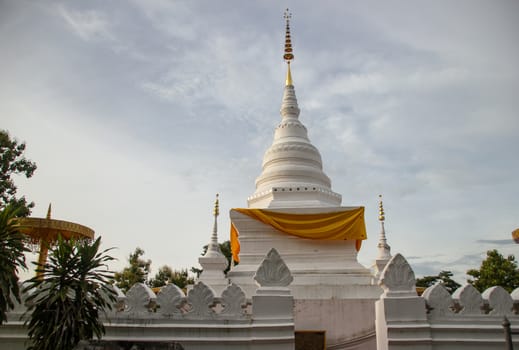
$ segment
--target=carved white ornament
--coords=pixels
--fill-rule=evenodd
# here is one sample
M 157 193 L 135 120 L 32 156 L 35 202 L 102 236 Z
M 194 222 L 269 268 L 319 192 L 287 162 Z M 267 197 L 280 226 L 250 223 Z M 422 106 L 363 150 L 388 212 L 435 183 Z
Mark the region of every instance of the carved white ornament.
M 111 285 L 111 287 L 115 292 L 117 301 L 123 300 L 122 301 L 126 300 L 126 296 L 122 291 L 122 290 L 115 285 Z
M 457 308 L 460 310 L 459 313 L 465 315 L 480 315 L 483 313 L 482 308 L 483 304 L 483 300 L 481 295 L 473 285 L 467 284 L 455 290 L 452 296 Z
M 224 290 L 222 294 L 221 301 L 223 308 L 220 314 L 227 316 L 239 316 L 243 315 L 244 311 L 243 307 L 246 305 L 246 298 L 245 294 L 241 288 L 235 284 L 231 284 Z
M 261 287 L 286 287 L 294 280 L 287 266 L 280 256 L 276 249 L 272 248 L 266 256 L 260 265 L 254 276 L 254 278 Z
M 134 314 L 145 314 L 149 313 L 151 308 L 155 305 L 156 296 L 150 288 L 143 283 L 135 283 L 126 294 L 126 304 L 127 306 L 125 311 Z
M 201 318 L 209 318 L 214 316 L 214 311 L 212 308 L 214 305 L 214 294 L 212 290 L 206 285 L 202 282 L 198 282 L 188 293 L 187 302 L 190 306 L 189 310 L 186 314 L 187 317 L 203 319 Z
M 387 292 L 395 292 L 399 293 L 406 292 L 410 294 L 416 295 L 416 288 L 415 286 L 416 282 L 414 273 L 407 260 L 402 255 L 398 253 L 390 260 L 384 269 L 379 280 L 379 285 Z
M 107 299 L 105 300 L 109 303 L 113 303 L 113 308 L 108 312 L 120 312 L 125 310 L 126 304 L 126 296 L 117 286 L 113 285 L 106 285 L 107 289 L 112 290 L 114 294 L 115 300 L 115 301 L 110 300 L 110 298 L 106 290 L 103 290 L 103 297 Z
M 434 285 L 429 287 L 423 292 L 422 296 L 426 301 L 428 310 L 431 317 L 440 317 L 453 314 L 452 305 L 453 307 L 454 303 L 451 296 L 442 283 L 438 283 Z
M 511 293 L 511 297 L 514 303 L 514 310 L 515 314 L 519 314 L 519 288 L 517 288 Z
M 503 316 L 512 314 L 513 302 L 512 298 L 508 292 L 503 288 L 499 286 L 496 286 L 489 288 L 483 292 L 482 297 L 488 304 L 491 310 L 489 313 L 491 315 L 498 315 Z
M 159 306 L 158 312 L 165 317 L 180 316 L 181 314 L 179 307 L 185 300 L 185 296 L 183 292 L 179 287 L 175 285 L 170 283 L 163 287 L 161 289 L 157 296 L 157 303 Z

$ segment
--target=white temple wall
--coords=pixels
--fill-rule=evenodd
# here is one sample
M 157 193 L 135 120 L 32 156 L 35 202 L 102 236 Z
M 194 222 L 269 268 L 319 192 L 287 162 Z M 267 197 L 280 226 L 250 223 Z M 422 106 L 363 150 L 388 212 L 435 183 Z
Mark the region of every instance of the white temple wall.
M 505 348 L 505 335 L 502 323 L 506 316 L 510 321 L 513 332 L 519 332 L 519 288 L 509 295 L 502 287 L 491 287 L 481 294 L 470 284 L 458 288 L 451 296 L 440 283 L 426 289 L 422 296 L 416 295 L 414 273 L 408 263 L 401 255 L 397 254 L 388 263 L 381 276 L 381 284 L 385 292 L 376 304 L 376 324 L 377 350 L 386 350 L 423 349 L 423 350 L 470 349 L 492 350 Z M 519 338 L 516 334 L 512 338 L 514 347 L 519 347 Z
M 326 331 L 326 341 L 328 346 L 332 349 L 352 349 L 376 350 L 375 327 L 375 319 L 374 300 L 370 299 L 323 299 L 315 300 L 306 299 L 304 300 L 294 300 L 294 307 L 295 327 L 296 331 L 314 330 L 322 330 Z
M 114 309 L 102 318 L 107 331 L 101 340 L 79 345 L 78 350 L 119 349 L 119 343 L 124 342 L 125 348 L 140 349 L 182 349 L 187 350 L 204 349 L 221 350 L 238 349 L 261 350 L 293 350 L 295 345 L 293 310 L 293 298 L 287 286 L 292 280 L 290 273 L 277 253 L 269 252 L 267 263 L 262 262 L 258 270 L 259 277 L 255 277 L 259 287 L 253 297 L 248 299 L 242 289 L 235 284 L 231 284 L 219 295 L 215 295 L 213 290 L 202 282 L 196 283 L 186 296 L 182 290 L 171 284 L 164 286 L 156 296 L 148 286 L 141 283 L 135 284 L 125 295 L 116 288 L 118 296 Z M 26 349 L 28 345 L 27 330 L 20 319 L 26 310 L 23 304 L 8 314 L 8 322 L 0 327 L 0 349 L 19 350 Z

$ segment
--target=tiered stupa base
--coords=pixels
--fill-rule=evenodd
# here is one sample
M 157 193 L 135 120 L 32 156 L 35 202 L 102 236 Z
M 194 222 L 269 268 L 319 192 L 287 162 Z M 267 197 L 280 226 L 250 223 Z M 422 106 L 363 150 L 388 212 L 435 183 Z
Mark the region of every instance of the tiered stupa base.
M 361 297 L 376 298 L 380 295 L 380 287 L 372 285 L 373 277 L 369 270 L 357 261 L 357 252 L 355 248 L 355 241 L 343 240 L 318 240 L 301 238 L 283 233 L 268 225 L 236 211 L 231 211 L 230 217 L 238 232 L 241 248 L 239 265 L 233 267 L 227 276 L 231 282 L 239 284 L 245 291 L 247 295 L 253 295 L 257 287 L 253 279 L 254 274 L 263 258 L 272 247 L 276 248 L 289 268 L 294 279 L 290 287 L 293 295 L 296 299 L 355 298 Z M 343 207 L 331 207 L 327 208 L 287 208 L 270 210 L 287 213 L 310 214 L 331 212 L 347 209 Z
M 253 275 L 264 257 L 273 246 L 279 253 L 290 270 L 294 279 L 289 287 L 295 300 L 294 311 L 295 315 L 296 331 L 317 330 L 326 330 L 327 345 L 342 344 L 348 349 L 356 340 L 365 349 L 371 348 L 370 343 L 374 344 L 374 304 L 382 292 L 380 288 L 373 284 L 373 276 L 370 271 L 358 262 L 355 241 L 320 240 L 306 239 L 282 233 L 270 226 L 236 211 L 231 211 L 230 218 L 238 231 L 241 248 L 239 265 L 233 267 L 227 276 L 231 282 L 239 284 L 250 298 L 258 287 L 254 282 Z M 347 209 L 343 207 L 331 207 L 327 208 L 298 208 L 270 209 L 287 213 L 310 214 L 332 212 Z

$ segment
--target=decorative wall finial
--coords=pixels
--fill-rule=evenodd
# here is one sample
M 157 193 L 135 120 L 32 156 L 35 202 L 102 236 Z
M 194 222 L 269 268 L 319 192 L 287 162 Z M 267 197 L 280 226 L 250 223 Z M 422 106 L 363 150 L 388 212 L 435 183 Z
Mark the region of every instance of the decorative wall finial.
M 253 278 L 262 287 L 286 287 L 294 280 L 289 269 L 275 248 L 272 248 L 267 254 L 260 265 Z
M 385 290 L 384 297 L 400 295 L 401 296 L 416 296 L 416 282 L 414 272 L 408 262 L 402 255 L 398 253 L 388 262 L 381 275 L 378 283 Z

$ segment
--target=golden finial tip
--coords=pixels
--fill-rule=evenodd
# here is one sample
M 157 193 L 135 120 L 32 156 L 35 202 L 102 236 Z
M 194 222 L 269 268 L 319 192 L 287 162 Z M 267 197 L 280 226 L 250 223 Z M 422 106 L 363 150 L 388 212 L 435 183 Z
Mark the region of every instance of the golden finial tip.
M 217 192 L 216 197 L 216 199 L 214 205 L 213 215 L 216 217 L 217 216 L 219 216 L 219 195 Z
M 379 195 L 380 200 L 379 203 L 379 221 L 381 221 L 381 222 L 385 220 L 385 214 L 383 206 L 382 195 Z
M 290 63 L 294 58 L 293 50 L 291 41 L 290 26 L 290 20 L 292 16 L 287 7 L 284 14 L 284 17 L 286 21 L 286 29 L 284 49 L 284 53 L 283 58 L 287 63 L 288 67 L 287 66 L 286 82 L 286 86 L 293 85 L 290 67 Z
M 286 84 L 287 86 L 292 85 L 293 85 L 293 83 L 291 73 L 290 66 L 290 62 L 288 62 L 288 65 L 286 79 Z
M 290 31 L 290 22 L 289 22 L 292 15 L 290 13 L 288 7 L 284 13 L 284 17 L 286 21 L 286 33 L 285 38 L 284 53 L 283 57 L 285 61 L 290 64 L 290 61 L 294 59 L 293 51 L 292 47 Z

